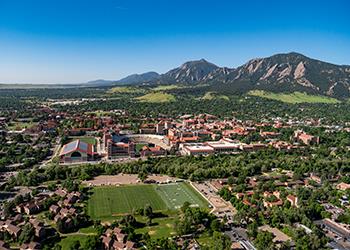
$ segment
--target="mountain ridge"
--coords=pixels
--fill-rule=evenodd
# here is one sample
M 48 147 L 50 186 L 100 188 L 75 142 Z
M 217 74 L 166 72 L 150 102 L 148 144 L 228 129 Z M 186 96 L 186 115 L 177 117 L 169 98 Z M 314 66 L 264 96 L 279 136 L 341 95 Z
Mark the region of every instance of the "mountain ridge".
M 134 85 L 170 85 L 174 84 L 191 85 L 209 85 L 211 90 L 226 93 L 246 92 L 252 90 L 262 90 L 278 92 L 287 92 L 300 91 L 312 94 L 322 95 L 339 98 L 346 98 L 350 97 L 350 65 L 338 65 L 311 58 L 296 52 L 290 52 L 288 53 L 279 53 L 268 57 L 254 58 L 235 68 L 225 67 L 220 67 L 204 59 L 189 61 L 162 74 L 153 71 L 140 74 L 133 74 L 116 81 L 97 80 L 89 83 L 96 85 L 99 81 L 103 86 Z

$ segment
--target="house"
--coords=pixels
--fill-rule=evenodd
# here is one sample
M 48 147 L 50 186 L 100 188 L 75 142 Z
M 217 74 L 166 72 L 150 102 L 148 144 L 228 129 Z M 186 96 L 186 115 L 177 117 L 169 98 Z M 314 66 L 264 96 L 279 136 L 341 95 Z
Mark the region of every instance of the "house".
M 15 238 L 17 239 L 20 234 L 22 230 L 21 228 L 14 225 L 8 222 L 6 224 L 6 231 Z
M 102 243 L 104 247 L 104 249 L 108 250 L 112 248 L 113 244 L 113 240 L 114 241 L 110 236 L 102 236 Z
M 51 205 L 49 209 L 50 212 L 54 214 L 58 214 L 61 208 L 59 206 L 55 205 Z
M 287 198 L 287 202 L 288 200 L 291 204 L 291 206 L 296 207 L 298 207 L 298 197 L 293 195 L 289 195 L 285 198 Z
M 5 242 L 1 240 L 0 241 L 0 250 L 10 250 L 9 244 L 8 244 Z
M 61 189 L 58 189 L 53 193 L 61 197 L 65 197 L 67 195 L 67 191 L 63 189 L 59 188 Z
M 294 139 L 297 141 L 299 141 L 306 145 L 317 144 L 319 144 L 319 137 L 314 136 L 307 134 L 304 131 L 300 130 L 296 130 L 298 131 L 294 131 Z
M 39 243 L 35 242 L 29 242 L 31 243 L 26 244 L 28 243 L 25 243 L 20 246 L 20 250 L 37 250 L 41 249 L 41 247 Z
M 35 219 L 30 219 L 29 222 L 33 225 L 35 232 L 35 236 L 40 239 L 44 238 L 46 234 L 46 228 L 45 228 L 43 223 L 42 222 Z
M 113 243 L 113 249 L 116 250 L 124 250 L 124 245 L 125 247 L 124 243 L 116 241 Z
M 94 146 L 91 144 L 84 142 L 79 139 L 64 145 L 61 150 L 59 155 L 60 159 L 60 162 L 65 163 L 80 162 L 84 162 L 89 161 L 94 159 Z
M 264 195 L 264 199 L 263 203 L 264 207 L 268 207 L 281 206 L 283 205 L 283 201 L 280 198 L 280 193 L 278 191 L 274 191 L 273 193 L 268 192 L 264 192 L 263 197 Z
M 33 202 L 29 202 L 31 203 L 28 203 L 23 207 L 24 211 L 27 215 L 30 215 L 36 213 L 40 211 L 40 208 L 37 203 Z
M 342 182 L 338 184 L 337 183 L 336 187 L 339 191 L 340 190 L 344 191 L 350 189 L 350 184 L 349 184 Z
M 127 241 L 125 244 L 125 248 L 126 250 L 130 250 L 135 249 L 135 243 L 131 241 Z
M 125 238 L 126 240 L 127 235 L 122 233 L 116 233 L 115 235 L 117 240 L 120 242 L 124 242 Z

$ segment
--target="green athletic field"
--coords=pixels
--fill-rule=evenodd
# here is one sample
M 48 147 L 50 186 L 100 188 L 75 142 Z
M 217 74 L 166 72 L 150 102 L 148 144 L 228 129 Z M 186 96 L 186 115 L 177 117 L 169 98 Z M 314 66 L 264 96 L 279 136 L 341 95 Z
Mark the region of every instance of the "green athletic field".
M 192 188 L 188 183 L 175 183 L 173 184 L 151 185 L 131 185 L 118 187 L 114 186 L 95 187 L 91 196 L 88 202 L 88 213 L 93 219 L 112 220 L 121 215 L 129 213 L 148 204 L 152 207 L 154 211 L 176 210 L 182 206 L 184 202 L 189 201 L 193 206 L 208 207 L 208 203 L 201 197 L 199 193 Z
M 172 184 L 162 185 L 157 185 L 156 188 L 157 191 L 164 201 L 169 209 L 177 209 L 181 207 L 186 201 L 190 203 L 191 203 L 192 206 L 204 207 L 208 207 L 208 204 L 206 200 L 196 191 L 187 183 L 170 183 Z
M 132 212 L 132 211 L 143 207 L 148 204 L 152 207 L 154 211 L 163 210 L 167 208 L 165 203 L 159 196 L 155 190 L 153 185 L 132 185 L 128 186 L 124 186 L 118 187 L 113 186 L 103 187 L 96 187 L 88 203 L 88 213 L 92 218 L 99 219 L 106 219 L 109 217 Z

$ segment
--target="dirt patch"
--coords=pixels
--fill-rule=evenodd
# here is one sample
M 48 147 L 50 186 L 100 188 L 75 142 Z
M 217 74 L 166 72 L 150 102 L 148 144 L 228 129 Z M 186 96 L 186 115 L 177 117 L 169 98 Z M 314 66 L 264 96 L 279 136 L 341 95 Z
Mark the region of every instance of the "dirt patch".
M 116 186 L 121 185 L 136 184 L 140 184 L 142 183 L 139 179 L 137 174 L 119 174 L 117 175 L 102 175 L 98 176 L 91 180 L 87 181 L 83 181 L 82 183 L 89 186 L 99 186 L 114 185 Z M 147 179 L 157 183 L 165 183 L 174 182 L 179 180 L 178 178 L 170 177 L 166 175 L 149 175 Z

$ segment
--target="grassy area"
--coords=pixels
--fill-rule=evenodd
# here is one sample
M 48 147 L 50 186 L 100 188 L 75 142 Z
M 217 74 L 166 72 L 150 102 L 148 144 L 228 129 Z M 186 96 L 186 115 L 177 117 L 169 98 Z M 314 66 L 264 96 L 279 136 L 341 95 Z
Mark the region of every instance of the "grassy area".
M 206 92 L 204 96 L 200 99 L 205 100 L 221 99 L 226 100 L 228 101 L 229 99 L 229 97 L 225 95 L 218 95 L 217 93 L 213 92 Z
M 133 93 L 142 92 L 142 90 L 138 88 L 134 87 L 114 87 L 110 89 L 106 92 L 111 94 L 116 93 Z
M 155 91 L 164 91 L 168 90 L 179 89 L 186 88 L 186 86 L 174 85 L 162 85 L 158 86 L 152 89 Z
M 62 250 L 66 250 L 71 249 L 71 246 L 73 242 L 78 241 L 80 242 L 80 245 L 83 245 L 84 243 L 88 238 L 88 236 L 86 235 L 71 235 L 64 237 L 60 242 L 59 244 L 62 248 Z
M 14 122 L 10 123 L 7 127 L 8 130 L 20 130 L 30 128 L 38 124 L 36 123 L 38 122 L 34 122 L 30 121 L 31 122 Z
M 161 92 L 153 92 L 136 98 L 136 100 L 143 102 L 158 103 L 170 102 L 175 101 L 175 97 L 172 95 L 167 93 Z
M 176 218 L 177 218 L 176 214 L 168 213 L 166 213 L 166 217 L 154 218 L 152 221 L 152 225 L 150 226 L 144 226 L 146 227 L 135 229 L 136 233 L 144 234 L 144 233 L 148 232 L 152 238 L 159 238 L 168 237 L 176 234 L 175 231 L 175 225 L 174 223 Z M 141 216 L 137 216 L 136 218 L 138 222 L 146 223 L 147 219 L 146 218 Z
M 261 97 L 265 98 L 294 104 L 297 103 L 328 103 L 330 104 L 339 103 L 340 101 L 334 98 L 323 96 L 315 95 L 311 95 L 304 93 L 299 92 L 287 93 L 275 93 L 258 90 L 254 90 L 248 92 L 249 95 Z
M 181 207 L 185 202 L 190 202 L 193 206 L 204 207 L 208 207 L 208 204 L 206 200 L 196 191 L 187 183 L 173 183 L 175 184 L 159 185 L 155 188 L 159 194 L 165 202 L 166 203 L 168 208 L 171 209 L 177 209 Z
M 201 234 L 197 239 L 198 242 L 200 246 L 204 247 L 205 245 L 206 247 L 210 246 L 210 244 L 213 240 L 212 236 L 211 236 L 207 233 L 203 233 L 205 234 Z
M 88 226 L 90 227 L 81 228 L 79 229 L 79 233 L 88 234 L 97 234 L 97 230 L 92 226 Z
M 192 205 L 207 208 L 208 204 L 204 198 L 187 183 L 178 183 L 174 184 L 150 185 L 130 185 L 117 187 L 113 186 L 96 187 L 93 189 L 93 193 L 88 202 L 88 214 L 94 219 L 99 219 L 107 221 L 114 220 L 119 216 L 125 214 L 130 213 L 139 208 L 143 208 L 148 204 L 152 207 L 154 211 L 162 211 L 175 210 L 181 207 L 185 201 L 192 203 Z
M 69 141 L 77 140 L 78 139 L 84 142 L 91 144 L 96 145 L 97 142 L 95 138 L 94 137 L 82 136 L 71 136 L 69 139 Z
M 141 208 L 148 204 L 152 207 L 154 211 L 166 210 L 167 208 L 166 204 L 162 199 L 157 193 L 155 189 L 155 185 L 130 185 L 128 186 L 114 187 L 116 186 L 98 187 L 94 188 L 93 193 L 88 203 L 88 213 L 93 219 L 112 220 L 117 216 L 123 214 L 129 213 L 136 209 Z

